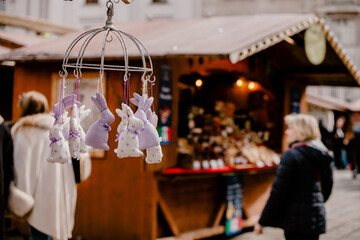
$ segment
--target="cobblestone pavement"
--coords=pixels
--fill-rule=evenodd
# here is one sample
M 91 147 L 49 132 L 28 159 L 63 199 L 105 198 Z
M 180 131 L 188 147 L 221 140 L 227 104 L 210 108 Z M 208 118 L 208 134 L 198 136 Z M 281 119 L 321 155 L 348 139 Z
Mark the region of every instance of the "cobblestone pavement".
M 325 203 L 327 214 L 327 232 L 321 235 L 320 240 L 360 240 L 360 174 L 358 174 L 356 179 L 353 179 L 350 170 L 335 170 L 334 175 L 334 186 L 332 194 L 326 204 Z M 257 235 L 252 232 L 242 233 L 230 239 L 232 240 L 284 240 L 283 232 L 281 229 L 266 227 L 262 235 Z

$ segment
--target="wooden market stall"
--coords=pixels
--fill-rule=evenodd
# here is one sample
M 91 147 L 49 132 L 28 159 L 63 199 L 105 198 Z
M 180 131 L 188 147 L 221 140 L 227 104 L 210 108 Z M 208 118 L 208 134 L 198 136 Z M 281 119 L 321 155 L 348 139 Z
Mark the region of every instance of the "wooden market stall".
M 118 28 L 134 35 L 143 43 L 152 57 L 157 81 L 154 89 L 155 107 L 168 124 L 160 125 L 165 144 L 161 146 L 165 155 L 161 164 L 147 165 L 142 158 L 132 158 L 118 159 L 112 150 L 108 152 L 99 151 L 92 158 L 92 174 L 88 180 L 78 185 L 78 196 L 74 237 L 81 236 L 88 239 L 198 239 L 226 233 L 226 218 L 229 208 L 226 198 L 230 179 L 240 176 L 241 194 L 241 227 L 251 227 L 256 222 L 268 196 L 276 170 L 276 164 L 256 165 L 256 161 L 239 162 L 235 164 L 224 161 L 224 165 L 215 169 L 192 169 L 194 156 L 190 154 L 190 168 L 178 155 L 179 142 L 188 138 L 187 108 L 193 106 L 203 107 L 206 113 L 213 111 L 216 102 L 233 102 L 235 115 L 239 117 L 239 126 L 253 133 L 268 132 L 269 137 L 261 144 L 279 155 L 286 147 L 282 143 L 283 116 L 291 112 L 306 112 L 304 90 L 307 85 L 329 85 L 358 86 L 360 77 L 357 70 L 323 21 L 313 15 L 279 14 L 269 15 L 218 17 L 202 19 L 176 20 L 157 20 L 118 24 Z M 16 107 L 17 96 L 23 92 L 34 89 L 43 92 L 53 105 L 56 101 L 61 61 L 67 46 L 80 32 L 65 35 L 50 42 L 28 48 L 22 48 L 0 56 L 0 60 L 17 61 L 14 69 L 13 116 L 19 116 L 19 111 Z M 313 23 L 319 24 L 326 39 L 326 54 L 323 62 L 317 65 L 310 64 L 304 49 L 304 34 Z M 109 71 L 105 74 L 106 97 L 110 111 L 119 108 L 123 99 L 122 73 Z M 83 71 L 81 82 L 84 97 L 95 94 L 98 71 Z M 97 60 L 101 46 L 96 38 L 88 48 L 85 58 Z M 110 47 L 106 59 L 109 63 L 119 61 L 120 52 Z M 131 77 L 131 92 L 140 92 L 140 74 Z M 253 82 L 255 90 L 238 88 L 234 85 L 240 77 L 246 86 Z M 140 62 L 135 49 L 129 47 L 130 62 Z M 109 147 L 116 149 L 115 132 L 109 132 Z M 194 85 L 197 79 L 202 79 L 202 86 Z M 112 125 L 114 130 L 119 123 L 118 117 Z M 250 128 L 246 123 L 250 115 Z M 67 80 L 71 86 L 71 76 Z M 261 126 L 252 130 L 252 126 Z M 197 137 L 204 135 L 201 131 Z

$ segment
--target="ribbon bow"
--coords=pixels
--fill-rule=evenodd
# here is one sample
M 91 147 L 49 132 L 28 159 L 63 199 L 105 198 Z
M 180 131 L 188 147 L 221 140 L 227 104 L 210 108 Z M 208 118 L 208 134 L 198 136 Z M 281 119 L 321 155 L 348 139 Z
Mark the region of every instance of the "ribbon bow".
M 140 131 L 138 130 L 132 130 L 128 128 L 127 127 L 127 131 L 135 134 L 139 134 Z
M 104 123 L 102 123 L 101 126 L 103 127 L 108 131 L 112 130 L 110 129 L 112 128 L 108 125 L 110 124 Z
M 49 146 L 50 147 L 52 147 L 54 143 L 59 144 L 57 142 L 62 139 L 60 138 L 62 137 L 58 138 L 55 138 L 51 136 L 49 137 L 51 142 Z
M 69 134 L 69 139 L 73 138 L 74 137 L 80 137 L 80 132 L 79 131 L 75 131 L 74 133 L 74 131 L 70 131 Z

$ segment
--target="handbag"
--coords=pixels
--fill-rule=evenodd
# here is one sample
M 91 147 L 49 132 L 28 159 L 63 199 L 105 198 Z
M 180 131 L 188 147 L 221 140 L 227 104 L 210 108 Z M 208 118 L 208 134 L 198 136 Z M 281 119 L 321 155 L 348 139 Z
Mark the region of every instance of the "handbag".
M 10 184 L 9 188 L 8 207 L 11 213 L 17 217 L 21 218 L 28 214 L 32 209 L 34 205 L 34 199 L 32 196 L 16 187 L 13 181 Z

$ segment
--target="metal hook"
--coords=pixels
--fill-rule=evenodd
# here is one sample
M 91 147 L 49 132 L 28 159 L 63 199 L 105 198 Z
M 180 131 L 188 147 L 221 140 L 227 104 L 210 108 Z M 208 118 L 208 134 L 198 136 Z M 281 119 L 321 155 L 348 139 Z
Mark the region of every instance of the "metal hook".
M 124 78 L 124 82 L 128 81 L 131 77 L 131 73 L 127 72 L 124 74 L 123 80 Z
M 156 77 L 154 76 L 152 76 L 152 73 L 149 77 L 148 75 L 148 80 L 150 83 L 154 83 L 156 81 Z M 154 80 L 150 80 L 151 76 L 153 79 Z

